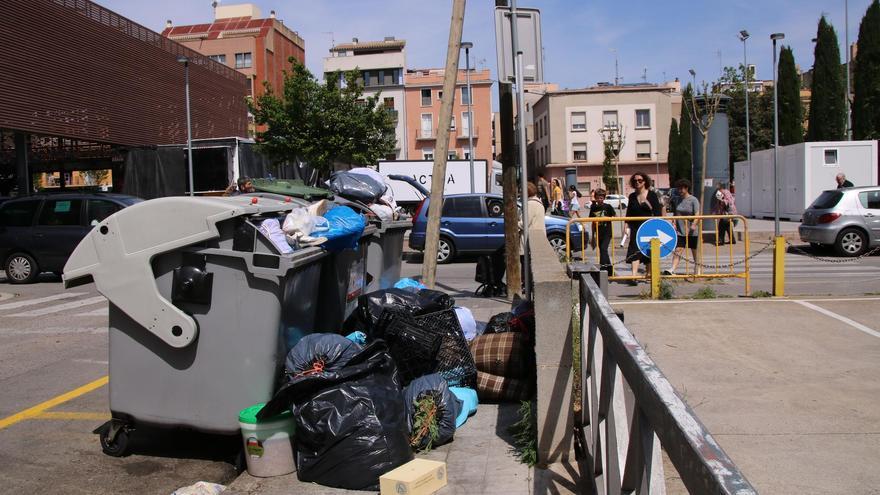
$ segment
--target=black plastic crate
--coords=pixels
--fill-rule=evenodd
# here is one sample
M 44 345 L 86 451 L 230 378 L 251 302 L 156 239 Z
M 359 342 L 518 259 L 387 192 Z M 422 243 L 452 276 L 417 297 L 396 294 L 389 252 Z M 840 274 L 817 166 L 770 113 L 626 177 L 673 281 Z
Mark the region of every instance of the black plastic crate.
M 404 313 L 385 311 L 380 320 L 380 327 L 384 327 L 384 338 L 388 344 L 390 353 L 397 363 L 404 385 L 421 376 L 433 373 L 440 373 L 451 386 L 476 388 L 476 367 L 454 309 L 450 309 L 419 316 L 414 316 Z

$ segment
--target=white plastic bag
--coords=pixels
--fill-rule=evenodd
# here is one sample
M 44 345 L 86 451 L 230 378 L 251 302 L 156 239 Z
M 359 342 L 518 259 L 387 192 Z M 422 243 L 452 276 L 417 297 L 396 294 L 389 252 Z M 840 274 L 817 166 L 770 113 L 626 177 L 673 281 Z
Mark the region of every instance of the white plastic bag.
M 467 342 L 473 340 L 477 335 L 476 323 L 472 313 L 468 308 L 460 307 L 455 307 L 454 309 Z
M 282 228 L 285 234 L 292 235 L 297 232 L 301 232 L 306 235 L 310 235 L 315 229 L 316 223 L 313 216 L 304 208 L 294 208 L 285 218 Z
M 259 230 L 270 239 L 274 246 L 278 249 L 281 254 L 288 254 L 293 252 L 293 249 L 288 242 L 283 231 L 282 232 L 278 219 L 271 218 L 263 221 L 260 225 Z

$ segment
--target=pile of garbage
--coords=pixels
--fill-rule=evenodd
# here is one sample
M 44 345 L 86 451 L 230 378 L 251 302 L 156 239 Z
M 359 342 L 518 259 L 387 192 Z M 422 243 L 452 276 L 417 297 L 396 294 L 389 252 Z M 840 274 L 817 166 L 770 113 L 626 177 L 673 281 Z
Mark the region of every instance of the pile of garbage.
M 287 254 L 303 247 L 318 246 L 331 251 L 355 248 L 366 227 L 366 218 L 349 206 L 341 205 L 325 200 L 321 200 L 306 207 L 299 207 L 282 216 L 269 216 L 256 220 L 259 229 L 272 243 L 281 254 Z
M 517 306 L 513 312 L 495 316 L 486 328 L 479 328 L 468 308 L 456 307 L 454 298 L 443 292 L 427 289 L 416 281 L 404 278 L 393 287 L 360 296 L 356 310 L 344 324 L 343 334 L 318 333 L 305 336 L 287 354 L 281 388 L 256 416 L 265 420 L 289 410 L 295 422 L 294 439 L 297 475 L 301 481 L 348 489 L 377 489 L 380 476 L 412 460 L 415 452 L 427 450 L 452 441 L 455 433 L 477 409 L 479 400 L 512 400 L 524 397 L 533 388 L 534 352 L 529 346 L 534 334 L 534 312 L 524 305 Z M 516 394 L 507 390 L 517 386 Z
M 372 213 L 385 223 L 398 219 L 399 214 L 397 205 L 390 187 L 383 176 L 371 168 L 361 167 L 345 171 L 334 172 L 326 184 L 335 195 L 345 199 L 366 205 Z

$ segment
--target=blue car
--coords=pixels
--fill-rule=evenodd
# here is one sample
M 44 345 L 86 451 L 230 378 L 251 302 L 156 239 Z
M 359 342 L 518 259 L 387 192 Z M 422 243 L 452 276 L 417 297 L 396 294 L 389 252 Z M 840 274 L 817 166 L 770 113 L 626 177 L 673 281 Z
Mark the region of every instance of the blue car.
M 446 196 L 443 206 L 440 225 L 440 239 L 437 262 L 442 264 L 451 262 L 457 254 L 465 253 L 478 254 L 492 253 L 504 245 L 504 225 L 502 196 L 487 194 L 459 194 Z M 409 239 L 409 246 L 414 250 L 423 251 L 425 247 L 427 218 L 431 198 L 426 198 L 419 206 L 414 217 L 413 227 Z M 567 218 L 547 215 L 545 221 L 547 237 L 552 247 L 559 252 L 565 253 Z M 581 229 L 577 226 L 573 226 L 571 235 L 572 245 L 579 249 L 581 245 Z

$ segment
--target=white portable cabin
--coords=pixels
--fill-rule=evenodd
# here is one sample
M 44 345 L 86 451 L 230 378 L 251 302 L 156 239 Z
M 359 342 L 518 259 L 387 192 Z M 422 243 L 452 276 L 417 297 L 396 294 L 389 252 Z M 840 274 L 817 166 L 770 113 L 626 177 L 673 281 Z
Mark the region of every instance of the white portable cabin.
M 824 191 L 837 188 L 835 178 L 838 173 L 844 173 L 849 181 L 855 186 L 878 185 L 878 145 L 877 141 L 835 141 L 831 142 L 808 142 L 779 147 L 779 215 L 782 220 L 801 221 L 804 210 Z M 773 173 L 773 149 L 751 152 L 751 162 L 743 161 L 734 163 L 734 176 L 737 208 L 739 213 L 747 217 L 774 218 Z

